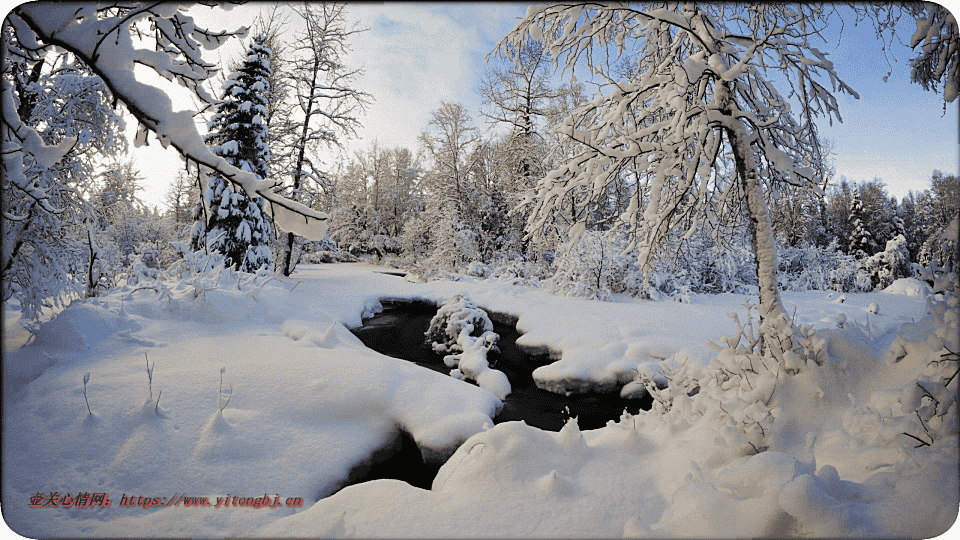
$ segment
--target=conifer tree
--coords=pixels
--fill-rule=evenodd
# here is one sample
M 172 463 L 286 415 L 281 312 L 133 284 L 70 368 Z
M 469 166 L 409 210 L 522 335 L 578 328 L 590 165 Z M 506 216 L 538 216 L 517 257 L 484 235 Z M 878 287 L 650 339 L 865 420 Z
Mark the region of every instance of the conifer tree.
M 870 234 L 866 229 L 863 223 L 863 206 L 858 189 L 854 189 L 850 209 L 849 217 L 852 230 L 850 240 L 850 253 L 854 255 L 857 259 L 864 259 L 873 253 L 871 249 L 873 242 Z
M 266 140 L 267 134 L 266 114 L 271 70 L 271 51 L 265 46 L 266 36 L 258 35 L 248 49 L 246 58 L 227 79 L 223 86 L 224 93 L 216 113 L 208 123 L 209 132 L 205 139 L 214 153 L 225 158 L 228 163 L 242 170 L 252 172 L 262 179 L 267 176 L 270 153 Z M 203 196 L 192 238 L 193 249 L 217 250 L 224 255 L 226 265 L 248 273 L 265 266 L 273 270 L 272 253 L 269 245 L 273 229 L 265 211 L 263 198 L 249 196 L 221 176 L 215 174 L 208 178 L 208 188 Z

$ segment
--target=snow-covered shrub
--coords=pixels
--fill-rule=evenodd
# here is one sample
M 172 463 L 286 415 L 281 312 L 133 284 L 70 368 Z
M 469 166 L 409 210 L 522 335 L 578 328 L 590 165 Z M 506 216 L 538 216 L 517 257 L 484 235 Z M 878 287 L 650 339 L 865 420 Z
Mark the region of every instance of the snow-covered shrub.
M 912 276 L 909 258 L 909 252 L 907 248 L 907 241 L 903 235 L 898 235 L 897 237 L 887 242 L 885 250 L 877 253 L 861 261 L 862 270 L 869 278 L 869 287 L 863 287 L 864 290 L 885 289 L 898 279 Z M 862 285 L 867 285 L 866 281 L 861 277 Z
M 491 278 L 515 285 L 536 286 L 543 280 L 549 278 L 550 272 L 546 261 L 526 261 L 519 253 L 512 256 L 501 256 L 495 259 L 491 265 L 493 269 L 491 273 Z
M 457 295 L 443 305 L 431 321 L 429 329 L 426 333 L 435 351 L 453 353 L 444 357 L 444 363 L 449 367 L 453 368 L 450 375 L 459 379 L 473 380 L 482 388 L 487 389 L 502 400 L 511 392 L 511 387 L 506 375 L 499 371 L 490 368 L 487 355 L 492 350 L 497 350 L 496 344 L 499 338 L 498 334 L 493 332 L 493 327 L 486 312 L 479 308 L 465 295 Z
M 674 290 L 685 284 L 689 286 L 691 292 L 713 294 L 726 292 L 747 293 L 749 286 L 756 285 L 755 262 L 752 251 L 745 239 L 729 241 L 724 245 L 720 245 L 707 234 L 697 234 L 689 239 L 684 240 L 676 262 L 673 266 L 662 264 L 659 271 L 670 276 L 672 270 L 674 275 L 685 275 L 689 280 L 684 284 L 674 278 Z M 664 289 L 665 294 L 672 292 Z
M 431 223 L 427 220 L 423 218 L 421 214 L 417 214 L 406 220 L 403 226 L 400 237 L 400 246 L 403 254 L 411 261 L 425 258 L 430 249 L 430 233 Z
M 471 261 L 467 266 L 466 273 L 468 276 L 482 278 L 489 276 L 491 272 L 491 270 L 489 266 L 479 261 Z
M 721 336 L 720 344 L 708 343 L 719 354 L 705 367 L 696 367 L 683 361 L 683 356 L 670 359 L 652 374 L 641 371 L 633 385 L 643 385 L 654 399 L 652 413 L 660 416 L 665 422 L 680 426 L 702 423 L 724 426 L 745 454 L 762 452 L 770 447 L 775 438 L 771 438 L 778 420 L 790 404 L 781 402 L 776 390 L 788 376 L 797 374 L 806 369 L 817 369 L 827 359 L 826 342 L 814 333 L 812 327 L 797 328 L 786 318 L 764 318 L 760 324 L 755 324 L 752 312 L 763 308 L 747 303 L 747 323 L 742 323 L 737 313 L 728 314 L 737 326 L 736 334 Z
M 400 241 L 403 253 L 403 259 L 413 275 L 424 281 L 440 279 L 458 279 L 457 274 L 467 274 L 470 264 L 480 259 L 478 234 L 471 229 L 467 223 L 460 219 L 457 210 L 448 204 L 438 215 L 434 212 L 429 212 L 425 215 L 412 217 L 405 222 Z
M 479 337 L 486 332 L 492 332 L 493 325 L 485 311 L 476 306 L 466 294 L 458 294 L 443 304 L 432 319 L 425 335 L 432 344 L 433 350 L 437 352 L 450 352 L 463 349 L 458 343 L 458 339 L 462 331 L 466 329 L 471 337 Z
M 918 261 L 921 265 L 930 266 L 935 261 L 938 268 L 951 273 L 960 274 L 960 212 L 953 217 L 949 224 L 941 230 L 934 231 L 923 244 L 918 255 Z
M 805 245 L 800 247 L 785 245 L 778 245 L 779 272 L 778 270 L 779 283 L 781 290 L 803 291 L 808 290 L 830 290 L 849 292 L 858 290 L 857 279 L 859 265 L 854 257 L 843 253 L 838 249 L 835 238 L 828 246 Z
M 358 258 L 345 250 L 340 249 L 339 244 L 328 237 L 321 241 L 308 241 L 303 243 L 300 258 L 300 262 L 315 264 L 320 263 L 349 262 L 356 262 Z
M 626 247 L 626 240 L 623 236 L 607 234 L 602 231 L 585 231 L 577 240 L 559 251 L 555 260 L 556 271 L 548 281 L 548 290 L 561 295 L 603 300 L 609 299 L 612 294 L 628 292 L 627 277 L 632 262 L 636 256 L 620 255 Z
M 920 279 L 933 283 L 932 291 L 936 294 L 927 295 L 929 317 L 933 320 L 933 331 L 923 335 L 923 339 L 912 342 L 899 335 L 889 349 L 887 357 L 889 363 L 901 363 L 910 358 L 923 369 L 922 374 L 903 389 L 898 400 L 905 416 L 898 418 L 897 429 L 917 443 L 914 448 L 931 447 L 941 440 L 951 441 L 955 452 L 958 423 L 958 376 L 960 372 L 960 284 L 955 273 L 945 270 L 932 261 L 931 266 L 919 268 Z
M 478 256 L 478 236 L 466 223 L 462 221 L 454 210 L 449 210 L 441 214 L 441 218 L 433 230 L 433 250 L 429 258 L 428 266 L 434 265 L 440 269 L 452 272 L 457 272 L 466 269 L 467 264 Z

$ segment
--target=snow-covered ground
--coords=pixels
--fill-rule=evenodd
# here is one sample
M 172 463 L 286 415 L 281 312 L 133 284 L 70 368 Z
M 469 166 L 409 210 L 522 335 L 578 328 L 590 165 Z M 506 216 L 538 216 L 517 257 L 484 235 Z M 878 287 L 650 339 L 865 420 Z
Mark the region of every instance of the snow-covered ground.
M 557 361 L 534 372 L 538 385 L 556 391 L 617 390 L 640 373 L 663 373 L 666 364 L 705 370 L 718 355 L 706 342 L 737 331 L 730 312 L 746 321 L 745 295 L 694 296 L 690 304 L 622 299 L 616 302 L 584 301 L 491 281 L 411 283 L 363 264 L 305 265 L 291 278 L 262 282 L 225 277 L 218 287 L 181 285 L 163 295 L 133 286 L 71 306 L 45 325 L 30 343 L 4 355 L 3 517 L 14 530 L 28 537 L 410 536 L 414 537 L 591 536 L 932 536 L 950 527 L 958 510 L 957 437 L 949 434 L 922 448 L 903 433 L 910 402 L 928 399 L 906 392 L 940 355 L 924 289 L 901 282 L 893 292 L 864 294 L 784 293 L 784 301 L 799 325 L 813 325 L 827 341 L 828 361 L 780 382 L 778 429 L 767 452 L 751 452 L 734 428 L 697 401 L 688 417 L 643 413 L 582 433 L 573 421 L 557 434 L 513 422 L 491 426 L 501 402 L 489 391 L 366 349 L 349 331 L 386 298 L 416 298 L 439 302 L 465 292 L 480 307 L 519 318 L 522 345 L 549 350 Z M 430 461 L 446 461 L 429 492 L 395 480 L 376 480 L 337 491 L 353 468 L 402 431 L 410 434 Z M 181 496 L 200 497 L 280 498 L 279 508 L 185 507 Z M 31 502 L 81 493 L 108 493 L 111 507 L 31 508 Z M 159 499 L 153 507 L 120 507 L 123 495 Z M 12 319 L 4 323 L 5 344 L 17 329 Z M 287 498 L 303 498 L 302 507 L 286 507 Z M 941 421 L 955 425 L 956 405 Z

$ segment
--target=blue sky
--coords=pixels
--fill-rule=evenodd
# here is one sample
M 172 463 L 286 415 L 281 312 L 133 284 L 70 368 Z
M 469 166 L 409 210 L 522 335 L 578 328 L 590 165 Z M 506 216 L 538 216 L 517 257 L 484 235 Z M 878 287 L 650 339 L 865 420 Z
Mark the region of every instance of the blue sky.
M 483 59 L 526 11 L 526 4 L 353 4 L 348 7 L 349 15 L 369 31 L 358 35 L 352 43 L 351 64 L 364 66 L 365 72 L 357 86 L 373 94 L 376 100 L 363 117 L 358 139 L 349 144 L 352 151 L 368 148 L 375 137 L 382 147 L 404 146 L 417 150 L 417 138 L 442 100 L 462 102 L 480 128 L 488 128 L 480 113 L 479 82 L 488 66 Z M 821 124 L 821 134 L 835 142 L 837 175 L 859 182 L 881 177 L 891 194 L 901 198 L 910 190 L 926 190 L 933 168 L 954 174 L 958 173 L 958 103 L 951 104 L 944 113 L 942 95 L 924 91 L 910 82 L 908 61 L 913 52 L 898 44 L 889 50 L 886 58 L 869 22 L 854 27 L 848 16 L 839 44 L 833 35 L 828 43 L 814 44 L 832 57 L 838 74 L 860 94 L 859 101 L 845 95 L 839 97 L 843 124 Z M 152 181 L 142 197 L 153 206 L 177 173 L 154 172 L 170 168 L 170 156 L 152 149 L 141 168 Z M 253 3 L 228 11 L 202 9 L 200 21 L 214 28 L 230 28 L 249 23 L 263 4 Z M 225 47 L 220 54 L 226 59 L 239 52 L 239 44 L 233 49 Z M 913 28 L 905 28 L 903 39 L 908 40 Z M 156 169 L 149 163 L 168 164 Z M 828 28 L 835 35 L 838 25 Z M 882 78 L 892 71 L 886 83 Z

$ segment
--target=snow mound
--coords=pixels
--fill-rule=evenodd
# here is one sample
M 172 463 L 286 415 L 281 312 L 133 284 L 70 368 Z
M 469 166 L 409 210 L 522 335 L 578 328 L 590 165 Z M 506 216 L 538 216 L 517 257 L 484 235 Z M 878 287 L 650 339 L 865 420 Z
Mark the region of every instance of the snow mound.
M 41 325 L 31 346 L 64 351 L 78 351 L 86 349 L 105 339 L 123 331 L 137 330 L 138 326 L 122 309 L 119 313 L 108 309 L 103 305 L 91 302 L 81 303 L 77 302 L 70 305 L 56 317 Z
M 896 280 L 881 292 L 891 294 L 898 294 L 908 296 L 919 296 L 924 297 L 932 294 L 932 290 L 930 286 L 921 280 L 912 278 L 901 278 Z

